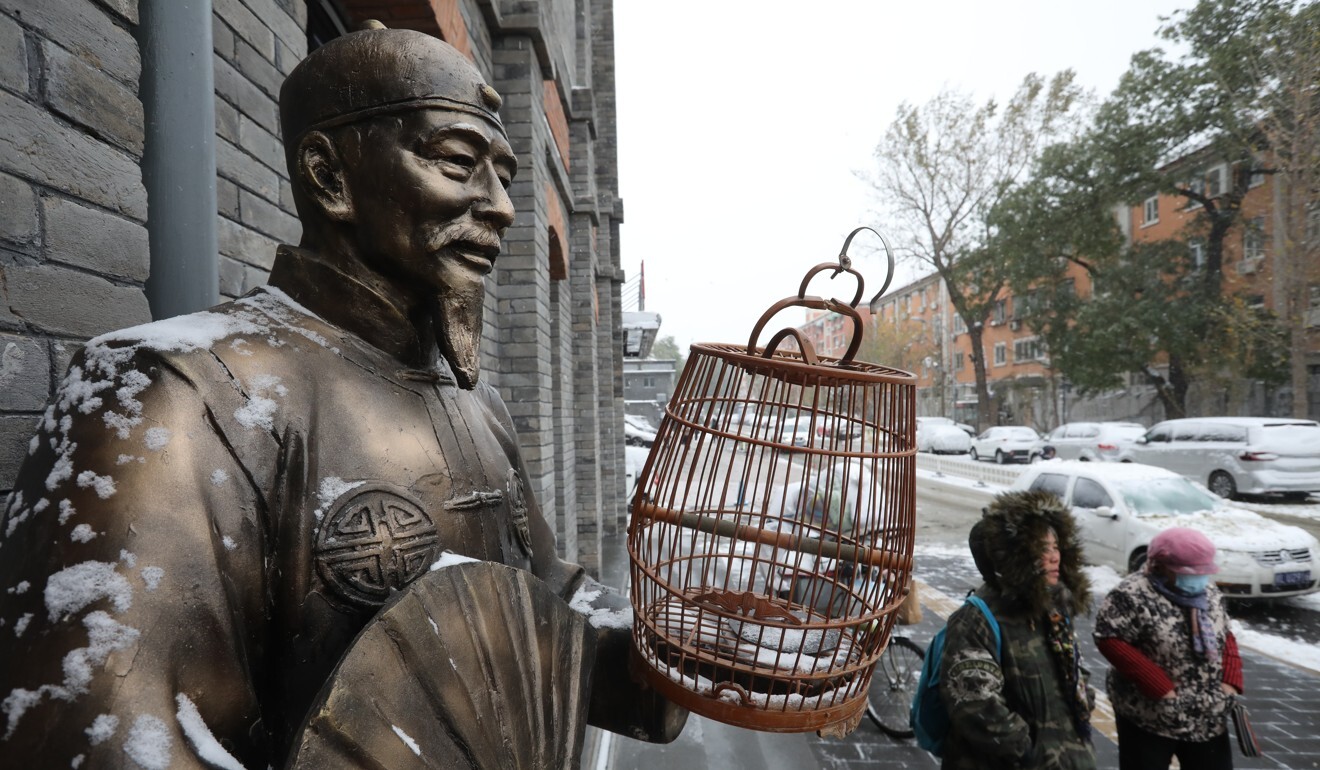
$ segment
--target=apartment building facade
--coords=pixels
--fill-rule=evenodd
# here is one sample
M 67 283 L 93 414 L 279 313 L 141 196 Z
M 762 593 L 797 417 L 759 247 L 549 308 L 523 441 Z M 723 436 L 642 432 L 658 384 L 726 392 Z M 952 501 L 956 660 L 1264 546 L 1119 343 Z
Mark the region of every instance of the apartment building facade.
M 1006 290 L 1000 294 L 981 334 L 992 408 L 986 424 L 1026 424 L 1045 431 L 1070 420 L 1134 420 L 1149 425 L 1166 417 L 1152 386 L 1143 375 L 1126 374 L 1124 386 L 1104 393 L 1082 396 L 1050 363 L 1049 351 L 1031 325 L 1032 296 L 1017 296 Z M 919 413 L 978 424 L 972 342 L 962 318 L 954 311 L 943 282 L 934 273 L 888 292 L 874 316 L 862 309 L 868 330 L 889 342 L 880 352 L 891 359 L 875 361 L 909 370 L 917 377 Z M 1268 175 L 1256 175 L 1242 202 L 1240 219 L 1225 243 L 1223 261 L 1224 291 L 1245 296 L 1247 304 L 1270 310 L 1283 307 L 1289 272 L 1279 269 L 1283 260 L 1295 258 L 1278 228 L 1276 185 Z M 1187 239 L 1193 269 L 1205 266 L 1204 243 L 1194 237 L 1198 205 L 1189 206 L 1183 196 L 1153 195 L 1137 205 L 1115 207 L 1115 217 L 1128 243 Z M 1194 384 L 1187 401 L 1189 414 L 1290 415 L 1292 388 L 1239 379 L 1228 384 Z M 1295 332 L 1304 335 L 1309 385 L 1305 394 L 1310 418 L 1320 418 L 1320 281 L 1311 270 L 1310 304 Z M 814 311 L 800 329 L 822 355 L 841 356 L 848 344 L 847 323 L 840 315 Z M 1224 164 L 1200 164 L 1184 161 L 1190 182 L 1214 197 L 1228 188 L 1230 168 Z M 1088 272 L 1070 264 L 1064 278 L 1070 289 L 1085 297 L 1094 289 Z M 1162 373 L 1166 364 L 1155 360 L 1152 369 Z

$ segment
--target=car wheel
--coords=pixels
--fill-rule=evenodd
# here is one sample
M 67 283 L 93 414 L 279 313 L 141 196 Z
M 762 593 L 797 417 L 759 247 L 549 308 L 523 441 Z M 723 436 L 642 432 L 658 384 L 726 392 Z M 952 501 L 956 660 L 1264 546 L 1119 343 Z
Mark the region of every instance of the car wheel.
M 1079 461 L 1082 462 L 1088 462 L 1090 461 L 1090 457 L 1084 455 L 1079 457 Z
M 1133 553 L 1130 557 L 1128 567 L 1130 573 L 1139 571 L 1143 569 L 1147 559 L 1147 552 L 1145 548 L 1142 548 Z
M 1209 478 L 1208 486 L 1210 490 L 1220 497 L 1227 499 L 1233 499 L 1237 493 L 1237 488 L 1234 479 L 1229 473 L 1222 471 L 1215 471 Z
M 974 461 L 978 461 L 980 459 L 974 447 L 969 450 L 970 459 Z
M 1005 456 L 1001 450 L 996 450 L 995 455 L 995 462 L 1000 465 L 1006 464 L 1006 460 Z

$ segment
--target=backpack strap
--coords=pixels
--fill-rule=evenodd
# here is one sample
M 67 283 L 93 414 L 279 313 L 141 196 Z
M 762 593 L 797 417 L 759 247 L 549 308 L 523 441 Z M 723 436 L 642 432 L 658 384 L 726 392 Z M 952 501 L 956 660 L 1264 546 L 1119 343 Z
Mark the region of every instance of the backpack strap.
M 996 643 L 996 662 L 1002 662 L 1002 639 L 1000 627 L 995 616 L 983 600 L 979 596 L 971 595 L 966 598 L 966 603 L 971 604 L 976 607 L 983 615 L 986 619 L 994 635 Z

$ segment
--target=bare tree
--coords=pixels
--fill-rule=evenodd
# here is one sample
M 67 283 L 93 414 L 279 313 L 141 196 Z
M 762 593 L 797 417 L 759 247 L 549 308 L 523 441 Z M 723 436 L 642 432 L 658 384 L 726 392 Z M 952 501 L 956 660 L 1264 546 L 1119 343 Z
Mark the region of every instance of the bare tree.
M 1080 123 L 1072 118 L 1086 101 L 1067 70 L 1049 80 L 1028 74 L 1012 98 L 1003 106 L 992 99 L 978 106 L 969 95 L 946 89 L 922 107 L 903 103 L 875 151 L 876 174 L 863 176 L 880 199 L 880 227 L 894 235 L 899 256 L 932 268 L 944 282 L 955 312 L 962 318 L 970 337 L 978 403 L 978 429 L 987 427 L 991 414 L 982 336 L 983 325 L 1007 283 L 1006 270 L 991 248 L 993 232 L 986 218 L 996 203 L 1024 177 L 1044 145 L 1073 133 Z

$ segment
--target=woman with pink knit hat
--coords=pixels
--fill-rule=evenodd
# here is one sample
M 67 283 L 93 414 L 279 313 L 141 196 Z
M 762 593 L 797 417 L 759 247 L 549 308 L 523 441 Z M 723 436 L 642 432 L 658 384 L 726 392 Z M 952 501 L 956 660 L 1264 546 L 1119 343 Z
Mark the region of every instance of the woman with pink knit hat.
M 1182 767 L 1203 770 L 1229 770 L 1232 766 L 1232 752 L 1225 720 L 1233 698 L 1243 690 L 1241 662 L 1221 595 L 1210 577 L 1218 571 L 1213 543 L 1201 532 L 1184 528 L 1170 528 L 1154 536 L 1148 548 L 1145 570 L 1130 574 L 1104 598 L 1098 611 L 1095 627 L 1096 645 L 1112 666 L 1107 678 L 1107 690 L 1117 719 L 1120 770 L 1166 770 L 1176 755 Z

